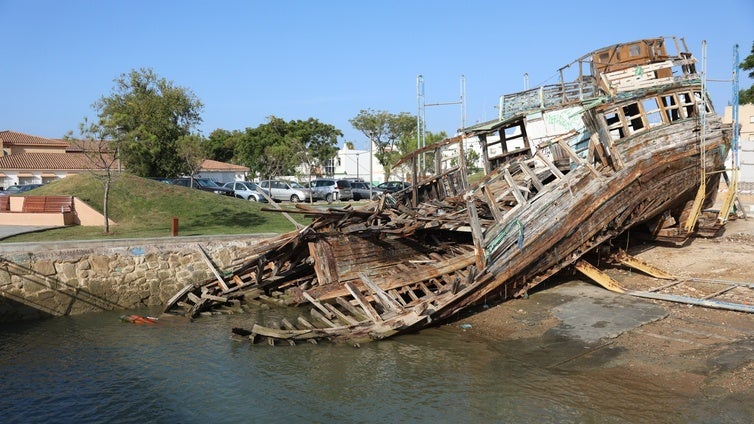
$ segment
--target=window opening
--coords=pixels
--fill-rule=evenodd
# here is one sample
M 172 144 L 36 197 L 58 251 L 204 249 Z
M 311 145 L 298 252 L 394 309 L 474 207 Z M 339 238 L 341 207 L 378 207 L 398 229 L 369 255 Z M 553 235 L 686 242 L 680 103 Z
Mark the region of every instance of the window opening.
M 644 122 L 643 122 L 640 109 L 638 103 L 632 103 L 622 107 L 622 109 L 628 125 L 628 133 L 632 134 L 641 130 L 645 128 Z
M 650 98 L 642 100 L 642 107 L 648 124 L 650 128 L 660 125 L 663 123 L 661 112 L 661 110 L 658 105 L 657 99 L 653 97 L 654 98 Z

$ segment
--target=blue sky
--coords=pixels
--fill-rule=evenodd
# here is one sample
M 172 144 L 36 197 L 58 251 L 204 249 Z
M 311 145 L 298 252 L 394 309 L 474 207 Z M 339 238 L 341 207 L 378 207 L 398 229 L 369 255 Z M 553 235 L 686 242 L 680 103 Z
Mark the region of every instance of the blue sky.
M 56 139 L 77 128 L 84 117 L 95 118 L 92 102 L 112 92 L 114 79 L 134 69 L 152 68 L 158 75 L 192 91 L 205 105 L 199 130 L 206 136 L 216 129 L 239 130 L 260 125 L 271 115 L 287 120 L 315 118 L 341 130 L 345 136 L 339 142 L 354 141 L 358 149 L 367 147 L 366 139 L 347 122 L 363 109 L 417 113 L 417 75 L 424 75 L 425 104 L 459 102 L 461 74 L 466 79 L 466 125 L 495 118 L 498 96 L 524 89 L 524 74 L 528 74 L 529 87 L 556 82 L 557 69 L 593 50 L 617 43 L 658 36 L 683 36 L 690 50 L 702 61 L 702 39 L 707 41 L 707 78 L 723 80 L 731 79 L 734 44 L 738 44 L 741 60 L 750 54 L 754 37 L 754 1 L 678 2 L 645 1 L 588 3 L 545 1 L 341 1 L 276 1 L 58 0 L 0 0 L 0 49 L 4 62 L 0 69 L 0 128 Z M 461 105 L 426 107 L 427 131 L 453 133 L 462 125 Z M 709 81 L 712 101 L 720 114 L 731 99 L 731 83 Z M 740 87 L 749 87 L 753 82 L 741 74 Z

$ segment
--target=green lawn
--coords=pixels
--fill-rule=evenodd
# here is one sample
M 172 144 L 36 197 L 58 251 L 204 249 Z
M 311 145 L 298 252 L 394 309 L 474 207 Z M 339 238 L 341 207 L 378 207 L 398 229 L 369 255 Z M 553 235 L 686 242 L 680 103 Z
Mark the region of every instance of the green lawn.
M 75 226 L 16 236 L 2 240 L 2 242 L 15 242 L 157 237 L 171 236 L 172 217 L 178 218 L 180 236 L 201 235 L 272 233 L 288 232 L 296 228 L 281 213 L 262 211 L 264 207 L 272 207 L 268 204 L 252 202 L 193 189 L 171 185 L 126 174 L 115 177 L 111 186 L 108 206 L 110 219 L 117 223 L 110 227 L 110 234 L 104 234 L 104 226 L 92 227 Z M 26 193 L 30 195 L 74 195 L 98 211 L 103 211 L 104 183 L 88 173 L 67 177 Z M 305 225 L 311 221 L 300 214 L 290 214 L 294 219 Z M 282 208 L 293 210 L 294 206 L 289 203 L 281 203 Z

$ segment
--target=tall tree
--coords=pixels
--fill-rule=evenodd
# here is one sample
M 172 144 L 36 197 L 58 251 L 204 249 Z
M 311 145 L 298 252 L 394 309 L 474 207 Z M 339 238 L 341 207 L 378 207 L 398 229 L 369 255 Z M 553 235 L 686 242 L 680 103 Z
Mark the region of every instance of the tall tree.
M 754 80 L 754 44 L 753 42 L 751 52 L 739 66 L 743 70 L 748 71 L 748 77 Z M 741 90 L 739 92 L 739 103 L 742 104 L 754 103 L 754 85 L 753 85 L 747 89 Z
M 367 110 L 361 110 L 357 116 L 349 120 L 353 127 L 364 134 L 376 148 L 374 155 L 384 170 L 386 179 L 390 178 L 392 165 L 401 157 L 399 141 L 405 139 L 415 138 L 416 128 L 416 118 L 407 112 L 402 112 L 398 114 L 394 114 L 384 111 Z
M 136 175 L 173 177 L 181 173 L 184 163 L 177 153 L 177 141 L 180 137 L 189 135 L 202 121 L 200 114 L 204 107 L 197 97 L 187 88 L 176 86 L 172 82 L 160 77 L 151 69 L 142 68 L 120 76 L 114 80 L 115 86 L 110 94 L 99 99 L 93 106 L 98 113 L 100 125 L 110 132 L 117 132 L 123 136 L 124 144 L 121 153 L 126 167 Z

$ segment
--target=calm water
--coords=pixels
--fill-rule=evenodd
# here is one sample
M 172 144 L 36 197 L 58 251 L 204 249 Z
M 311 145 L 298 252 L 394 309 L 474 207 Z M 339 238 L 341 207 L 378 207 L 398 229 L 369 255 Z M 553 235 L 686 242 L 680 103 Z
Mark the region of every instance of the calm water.
M 192 323 L 162 322 L 151 327 L 120 323 L 118 311 L 0 326 L 0 423 L 124 423 L 191 423 L 298 422 L 346 423 L 451 422 L 706 422 L 710 412 L 693 400 L 676 398 L 666 389 L 644 379 L 608 374 L 596 379 L 594 372 L 555 370 L 541 365 L 558 361 L 534 341 L 525 344 L 489 344 L 451 325 L 356 348 L 329 344 L 274 347 L 235 342 L 229 339 L 232 326 L 248 326 L 248 316 L 223 316 L 202 318 Z

